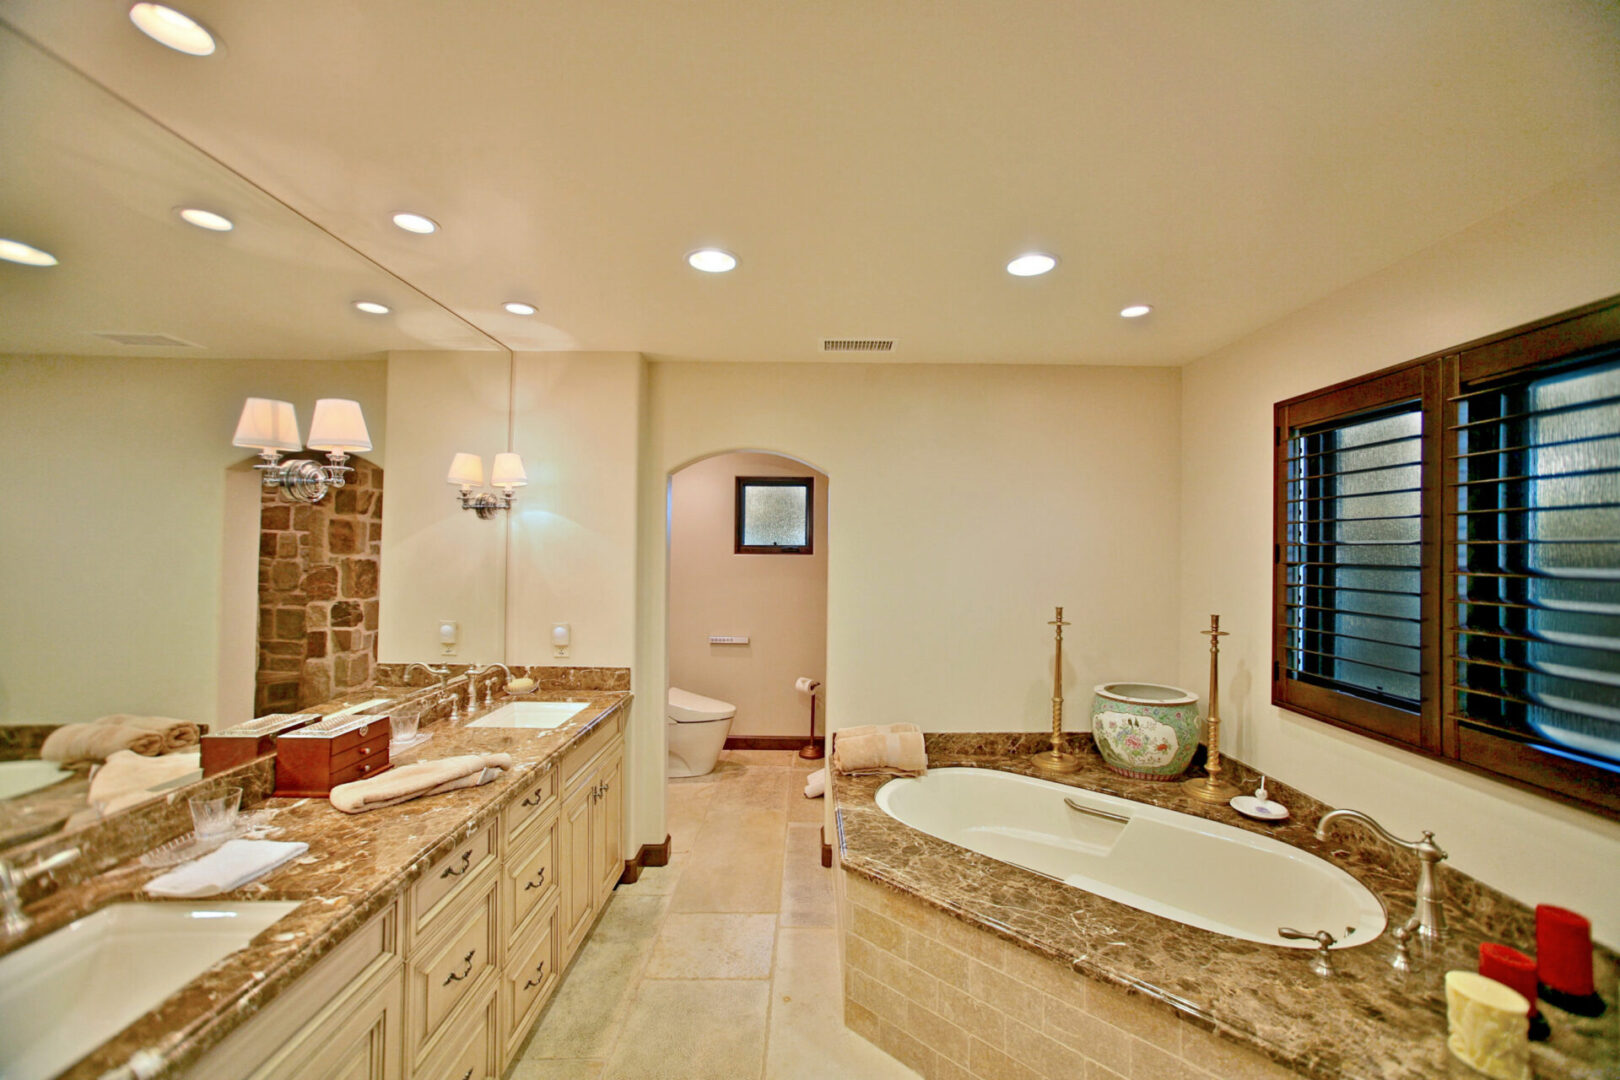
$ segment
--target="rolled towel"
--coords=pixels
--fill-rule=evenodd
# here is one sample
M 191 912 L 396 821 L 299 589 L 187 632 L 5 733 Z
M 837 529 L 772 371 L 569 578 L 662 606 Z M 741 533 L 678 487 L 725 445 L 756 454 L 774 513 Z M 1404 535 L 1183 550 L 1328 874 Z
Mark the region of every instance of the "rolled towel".
M 159 733 L 163 736 L 165 751 L 174 751 L 198 745 L 201 733 L 207 730 L 207 726 L 184 720 L 165 717 L 128 714 L 113 714 L 95 719 L 94 723 L 134 727 Z
M 201 770 L 200 752 L 166 754 L 154 757 L 145 757 L 127 750 L 113 752 L 91 775 L 88 801 L 99 806 L 101 813 L 105 815 L 146 800 L 153 794 L 152 789 Z
M 334 807 L 346 813 L 360 813 L 394 805 L 420 797 L 436 795 L 462 788 L 482 785 L 498 777 L 502 770 L 512 767 L 511 755 L 503 753 L 464 755 L 403 765 L 375 777 L 338 785 L 332 788 L 329 798 Z
M 154 756 L 163 753 L 164 741 L 162 734 L 141 728 L 116 724 L 78 723 L 60 726 L 48 736 L 40 750 L 41 759 L 58 762 L 67 768 L 105 760 L 116 751 L 129 750 L 139 755 Z
M 872 725 L 852 727 L 842 729 L 837 733 L 838 737 L 858 737 L 879 734 L 885 734 L 921 731 L 917 725 L 909 723 L 896 723 L 896 724 L 872 726 Z
M 892 725 L 890 730 L 880 730 L 867 734 L 854 729 L 837 732 L 834 745 L 833 767 L 843 773 L 878 773 L 900 776 L 917 776 L 927 772 L 927 758 L 923 734 L 912 725 Z M 891 730 L 896 727 L 912 730 Z
M 237 889 L 309 851 L 307 843 L 236 839 L 228 841 L 211 853 L 181 865 L 149 882 L 144 891 L 153 896 L 187 898 L 207 897 Z
M 818 798 L 824 796 L 826 785 L 826 771 L 824 767 L 811 773 L 807 778 L 803 796 L 808 799 Z

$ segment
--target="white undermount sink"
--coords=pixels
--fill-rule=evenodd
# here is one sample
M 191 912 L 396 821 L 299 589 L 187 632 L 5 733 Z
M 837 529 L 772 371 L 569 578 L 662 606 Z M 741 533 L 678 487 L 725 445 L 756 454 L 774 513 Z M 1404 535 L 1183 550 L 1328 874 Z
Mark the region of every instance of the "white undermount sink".
M 253 938 L 300 905 L 295 902 L 208 903 L 200 902 L 113 903 L 0 958 L 0 1076 L 7 1080 L 49 1080 L 225 957 L 247 945 Z
M 473 727 L 548 729 L 557 728 L 588 707 L 588 703 L 574 702 L 512 702 L 467 725 Z
M 9 798 L 44 788 L 71 775 L 70 771 L 62 769 L 52 762 L 31 759 L 0 762 L 0 799 Z

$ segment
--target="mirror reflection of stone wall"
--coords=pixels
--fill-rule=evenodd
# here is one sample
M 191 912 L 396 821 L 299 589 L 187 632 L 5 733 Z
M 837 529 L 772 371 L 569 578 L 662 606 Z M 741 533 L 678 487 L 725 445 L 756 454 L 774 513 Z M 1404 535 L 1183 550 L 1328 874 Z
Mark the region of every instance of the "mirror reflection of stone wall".
M 350 459 L 353 470 L 344 486 L 313 505 L 286 503 L 275 490 L 264 490 L 260 520 L 258 657 L 253 715 L 297 711 L 370 684 L 377 657 L 383 470 L 363 458 Z

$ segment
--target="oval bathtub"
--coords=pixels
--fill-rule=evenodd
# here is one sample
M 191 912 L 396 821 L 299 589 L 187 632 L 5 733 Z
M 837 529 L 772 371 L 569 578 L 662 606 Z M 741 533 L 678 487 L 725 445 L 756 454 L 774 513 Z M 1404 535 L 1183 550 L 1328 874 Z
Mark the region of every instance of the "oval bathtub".
M 1170 810 L 1024 775 L 973 768 L 938 768 L 919 778 L 895 779 L 877 791 L 878 807 L 904 824 L 957 845 L 1140 910 L 1231 937 L 1282 947 L 1316 948 L 1315 941 L 1290 941 L 1277 936 L 1279 926 L 1314 933 L 1325 928 L 1340 940 L 1335 949 L 1372 942 L 1385 928 L 1385 911 L 1374 895 L 1346 872 L 1309 853 L 1256 833 Z M 1126 820 L 1119 821 L 1069 808 L 1065 799 Z

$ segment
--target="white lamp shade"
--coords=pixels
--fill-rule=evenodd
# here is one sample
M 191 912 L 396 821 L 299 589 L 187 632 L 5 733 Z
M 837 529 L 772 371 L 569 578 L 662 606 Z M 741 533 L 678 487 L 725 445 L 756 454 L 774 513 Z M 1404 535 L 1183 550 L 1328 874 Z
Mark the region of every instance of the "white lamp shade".
M 520 454 L 509 452 L 495 454 L 493 465 L 491 482 L 492 486 L 507 488 L 525 486 L 528 482 Z
M 309 434 L 309 447 L 318 451 L 351 453 L 372 450 L 372 445 L 359 403 L 349 399 L 317 399 Z
M 467 487 L 481 487 L 483 483 L 483 463 L 480 456 L 468 453 L 455 453 L 447 478 L 449 483 Z
M 245 402 L 233 439 L 233 446 L 288 452 L 296 452 L 302 449 L 294 406 L 288 402 L 262 398 L 250 397 Z

